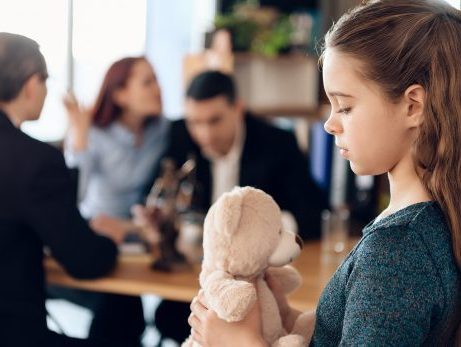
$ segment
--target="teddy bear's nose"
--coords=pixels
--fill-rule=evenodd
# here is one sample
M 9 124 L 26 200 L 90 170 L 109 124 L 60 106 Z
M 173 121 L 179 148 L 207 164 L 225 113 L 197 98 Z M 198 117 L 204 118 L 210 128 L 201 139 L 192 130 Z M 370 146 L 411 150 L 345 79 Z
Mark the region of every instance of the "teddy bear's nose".
M 300 236 L 298 235 L 296 235 L 296 242 L 299 246 L 301 250 L 303 247 L 303 242 Z

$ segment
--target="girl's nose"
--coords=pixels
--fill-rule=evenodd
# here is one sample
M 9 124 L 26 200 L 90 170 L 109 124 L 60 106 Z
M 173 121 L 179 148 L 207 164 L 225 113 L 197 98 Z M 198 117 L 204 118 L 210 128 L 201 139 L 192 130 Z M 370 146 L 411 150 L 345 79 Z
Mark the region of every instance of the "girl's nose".
M 325 122 L 324 127 L 325 131 L 330 134 L 332 135 L 336 135 L 342 132 L 342 129 L 340 123 L 335 119 L 334 115 L 331 114 L 327 121 Z

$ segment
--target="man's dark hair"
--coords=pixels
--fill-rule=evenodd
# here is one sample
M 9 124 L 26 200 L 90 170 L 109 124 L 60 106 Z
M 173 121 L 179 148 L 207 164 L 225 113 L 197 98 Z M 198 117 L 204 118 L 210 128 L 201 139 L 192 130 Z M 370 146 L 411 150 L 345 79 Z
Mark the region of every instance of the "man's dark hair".
M 44 80 L 48 77 L 46 65 L 44 58 L 39 49 L 39 45 L 33 40 L 21 35 L 13 34 L 4 32 L 0 32 L 0 102 L 7 102 L 16 98 L 26 81 L 35 74 L 39 74 L 40 78 Z
M 236 89 L 233 78 L 229 75 L 218 71 L 205 71 L 194 77 L 187 88 L 186 97 L 198 101 L 205 100 L 220 96 L 225 97 L 230 104 L 234 104 L 236 100 Z

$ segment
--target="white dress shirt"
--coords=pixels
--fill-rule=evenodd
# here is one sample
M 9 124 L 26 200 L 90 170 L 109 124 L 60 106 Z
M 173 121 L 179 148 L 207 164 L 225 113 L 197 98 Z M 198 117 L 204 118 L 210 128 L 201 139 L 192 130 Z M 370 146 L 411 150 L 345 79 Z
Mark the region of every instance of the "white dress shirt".
M 220 157 L 207 155 L 206 156 L 210 161 L 212 180 L 212 204 L 224 193 L 231 191 L 234 187 L 239 185 L 240 167 L 240 162 L 246 134 L 244 124 L 243 124 L 238 129 L 233 143 L 229 151 L 226 155 Z
M 218 157 L 203 153 L 204 156 L 210 161 L 212 181 L 212 204 L 223 194 L 232 190 L 235 186 L 239 186 L 240 166 L 240 162 L 245 140 L 246 132 L 244 124 L 238 129 L 238 130 L 235 138 L 230 150 L 226 155 Z M 285 229 L 296 233 L 299 230 L 295 219 L 291 213 L 287 211 L 282 211 L 282 224 Z

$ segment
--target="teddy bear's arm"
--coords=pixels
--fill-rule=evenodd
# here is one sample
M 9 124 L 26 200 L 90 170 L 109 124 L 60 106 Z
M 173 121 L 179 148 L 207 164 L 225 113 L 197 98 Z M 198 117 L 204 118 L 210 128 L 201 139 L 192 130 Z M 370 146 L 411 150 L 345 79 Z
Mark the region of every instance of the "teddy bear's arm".
M 314 311 L 306 311 L 299 315 L 296 320 L 292 329 L 291 334 L 298 334 L 304 337 L 307 342 L 310 342 L 312 338 L 315 326 L 316 316 Z
M 211 309 L 213 309 L 221 319 L 231 322 L 239 321 L 243 319 L 256 301 L 257 297 L 255 288 L 253 284 L 242 280 L 236 280 L 231 276 L 225 272 L 221 271 L 214 271 L 205 278 L 203 288 L 206 300 Z
M 299 315 L 296 320 L 293 327 L 292 331 L 287 335 L 282 337 L 275 342 L 271 347 L 303 347 L 309 345 L 311 341 L 313 335 L 315 324 L 315 312 L 304 312 Z

